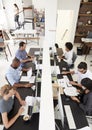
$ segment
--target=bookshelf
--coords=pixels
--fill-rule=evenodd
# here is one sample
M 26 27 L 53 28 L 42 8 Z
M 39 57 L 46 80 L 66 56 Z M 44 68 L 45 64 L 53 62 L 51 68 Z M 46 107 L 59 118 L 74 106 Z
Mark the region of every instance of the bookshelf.
M 86 2 L 81 1 L 80 5 L 78 18 L 77 23 L 75 37 L 74 42 L 77 43 L 81 43 L 82 42 L 81 39 L 83 36 L 84 38 L 87 37 L 88 31 L 92 31 L 92 2 L 91 1 L 89 2 L 90 1 Z

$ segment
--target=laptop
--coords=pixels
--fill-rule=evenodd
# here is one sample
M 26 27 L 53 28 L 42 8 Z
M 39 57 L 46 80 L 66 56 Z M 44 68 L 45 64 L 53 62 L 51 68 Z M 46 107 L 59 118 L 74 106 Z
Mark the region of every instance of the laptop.
M 56 49 L 57 53 L 57 56 L 62 56 L 63 55 L 63 51 L 62 48 L 58 48 Z

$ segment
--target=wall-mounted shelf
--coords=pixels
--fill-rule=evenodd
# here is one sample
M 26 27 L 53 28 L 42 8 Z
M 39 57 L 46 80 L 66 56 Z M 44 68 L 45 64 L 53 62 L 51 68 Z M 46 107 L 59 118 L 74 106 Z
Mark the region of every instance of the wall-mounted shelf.
M 75 38 L 74 42 L 77 43 L 81 43 L 82 42 L 81 39 L 83 37 L 87 37 L 88 31 L 92 31 L 92 2 L 81 2 L 80 5 L 78 18 L 77 23 L 76 29 Z
M 81 2 L 81 4 L 86 4 L 84 5 L 91 4 L 92 4 L 92 2 Z
M 76 36 L 81 37 L 85 37 L 87 35 L 83 34 L 80 34 L 76 33 L 75 36 L 78 37 Z
M 79 14 L 79 16 L 90 17 L 92 17 L 92 14 Z

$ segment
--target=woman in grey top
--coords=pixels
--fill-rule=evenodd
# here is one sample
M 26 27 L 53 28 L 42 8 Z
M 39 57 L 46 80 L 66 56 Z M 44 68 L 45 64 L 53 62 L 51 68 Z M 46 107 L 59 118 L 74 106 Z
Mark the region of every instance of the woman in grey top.
M 21 105 L 25 105 L 25 101 L 21 99 L 21 98 L 18 92 L 8 85 L 3 85 L 5 86 L 1 87 L 0 92 L 0 112 L 2 116 L 2 120 L 5 127 L 7 129 L 14 124 L 14 123 L 24 110 L 23 107 L 20 107 L 20 108 L 17 113 L 13 118 L 9 120 L 8 117 L 8 113 L 12 110 L 13 106 L 14 100 L 13 96 L 16 96 L 19 101 Z

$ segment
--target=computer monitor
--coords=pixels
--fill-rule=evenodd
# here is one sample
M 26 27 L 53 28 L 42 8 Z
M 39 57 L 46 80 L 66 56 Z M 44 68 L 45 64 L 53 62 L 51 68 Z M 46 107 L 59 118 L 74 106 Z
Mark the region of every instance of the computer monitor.
M 62 48 L 58 48 L 56 49 L 57 53 L 57 56 L 62 56 L 63 55 L 63 51 Z

